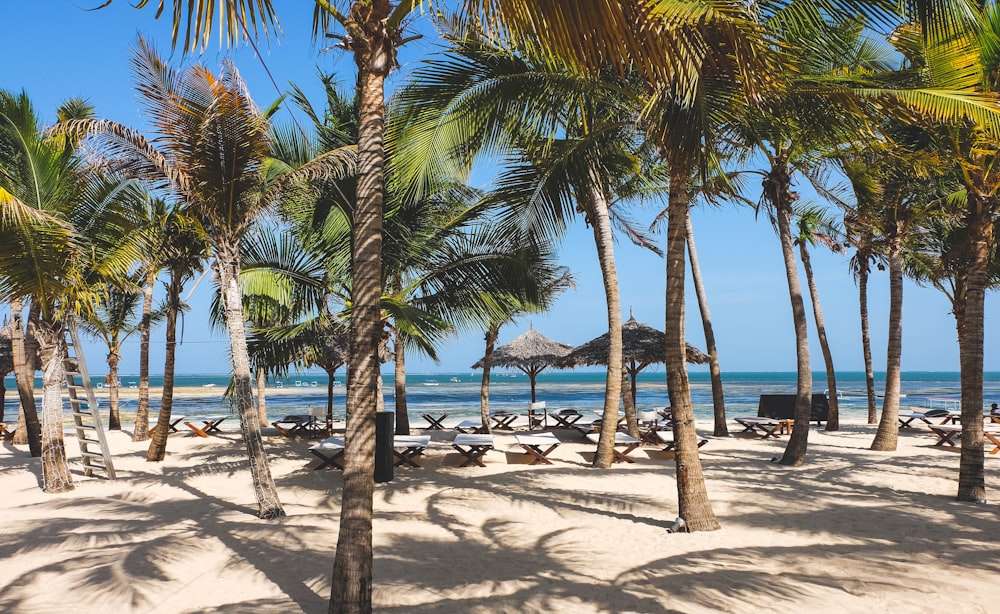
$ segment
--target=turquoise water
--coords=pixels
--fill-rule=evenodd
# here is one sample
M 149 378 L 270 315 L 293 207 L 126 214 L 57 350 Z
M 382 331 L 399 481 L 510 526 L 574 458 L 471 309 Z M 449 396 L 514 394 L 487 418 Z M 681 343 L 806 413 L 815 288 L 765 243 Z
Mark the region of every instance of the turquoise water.
M 407 400 L 409 412 L 420 423 L 419 415 L 426 412 L 447 413 L 452 419 L 479 416 L 481 372 L 407 374 Z M 552 371 L 539 374 L 536 384 L 537 398 L 546 402 L 549 409 L 570 407 L 586 412 L 602 408 L 605 373 L 597 371 Z M 727 415 L 755 414 L 760 394 L 795 393 L 796 375 L 790 372 L 732 372 L 723 375 Z M 325 406 L 327 386 L 326 374 L 306 374 L 285 379 L 280 390 L 271 382 L 267 399 L 268 415 L 276 419 L 284 415 L 303 412 L 308 406 Z M 174 398 L 174 412 L 187 415 L 227 412 L 230 408 L 223 395 L 230 379 L 226 375 L 187 375 L 175 377 L 176 387 L 185 389 L 184 398 Z M 906 372 L 902 379 L 903 404 L 918 406 L 940 405 L 943 399 L 959 399 L 959 374 L 952 372 Z M 525 411 L 530 400 L 529 378 L 521 372 L 493 373 L 490 388 L 490 410 Z M 864 374 L 860 372 L 839 373 L 840 409 L 845 418 L 863 419 L 867 414 Z M 641 407 L 669 405 L 664 371 L 651 371 L 639 374 L 636 403 Z M 695 370 L 690 375 L 696 417 L 711 421 L 712 401 L 709 373 Z M 122 375 L 121 406 L 123 411 L 134 410 L 138 391 L 130 387 L 138 377 Z M 987 404 L 1000 401 L 1000 373 L 992 372 L 984 376 L 984 399 Z M 346 391 L 339 376 L 335 382 L 334 415 L 343 418 Z M 6 416 L 18 409 L 14 380 L 7 377 Z M 393 378 L 391 373 L 384 375 L 386 410 L 394 409 Z M 821 393 L 826 389 L 825 373 L 814 373 L 814 390 Z M 883 375 L 876 374 L 876 389 L 881 394 Z M 150 377 L 151 386 L 162 386 L 162 377 Z M 154 393 L 150 406 L 155 410 L 159 405 L 159 397 Z M 93 377 L 95 384 L 103 381 L 103 377 Z

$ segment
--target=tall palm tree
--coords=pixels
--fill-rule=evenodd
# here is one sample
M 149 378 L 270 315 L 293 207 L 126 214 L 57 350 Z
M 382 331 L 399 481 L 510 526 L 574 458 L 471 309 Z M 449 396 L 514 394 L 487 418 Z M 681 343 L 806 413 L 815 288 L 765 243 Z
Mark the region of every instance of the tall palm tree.
M 627 83 L 613 79 L 602 80 L 576 76 L 541 59 L 498 49 L 468 33 L 467 40 L 455 35 L 452 52 L 439 61 L 429 62 L 413 73 L 413 83 L 399 94 L 400 103 L 409 106 L 400 119 L 417 142 L 431 142 L 441 151 L 475 155 L 484 150 L 499 150 L 509 168 L 496 183 L 495 194 L 510 210 L 503 215 L 527 238 L 559 236 L 570 222 L 574 207 L 593 229 L 607 302 L 610 343 L 605 386 L 604 419 L 612 422 L 603 431 L 594 465 L 607 468 L 611 464 L 614 429 L 621 394 L 622 352 L 620 301 L 614 257 L 612 225 L 617 223 L 629 238 L 648 245 L 650 241 L 628 224 L 627 218 L 611 210 L 614 203 L 654 192 L 649 157 L 635 128 L 638 111 L 637 92 Z M 437 162 L 427 155 L 416 157 L 406 172 L 425 177 Z M 464 135 L 462 145 L 446 139 Z
M 169 277 L 164 283 L 166 292 L 165 321 L 165 352 L 161 401 L 156 425 L 151 434 L 151 439 L 146 458 L 148 462 L 164 461 L 171 421 L 177 341 L 177 319 L 183 308 L 181 294 L 184 284 L 198 272 L 209 255 L 209 248 L 205 231 L 197 220 L 178 211 L 176 207 L 168 208 L 164 202 L 163 215 L 154 216 L 153 220 L 158 221 L 158 225 L 146 224 L 145 229 L 162 240 L 152 251 L 156 254 L 157 263 L 168 272 Z
M 131 228 L 124 213 L 137 196 L 137 187 L 114 176 L 87 175 L 83 159 L 75 153 L 77 142 L 62 136 L 45 135 L 27 95 L 0 91 L 0 246 L 0 295 L 4 300 L 29 298 L 38 310 L 36 337 L 39 345 L 43 369 L 42 421 L 41 426 L 42 489 L 53 494 L 74 489 L 65 454 L 61 389 L 64 378 L 65 334 L 63 319 L 76 304 L 86 309 L 93 297 L 86 281 L 89 275 L 104 272 L 121 275 L 134 259 L 134 254 L 114 248 Z M 64 117 L 86 115 L 91 109 L 77 101 L 63 106 L 59 114 Z
M 247 349 L 239 262 L 241 243 L 261 215 L 277 201 L 286 187 L 305 177 L 322 172 L 327 160 L 320 160 L 293 173 L 282 173 L 279 180 L 271 176 L 269 129 L 267 116 L 256 109 L 235 67 L 226 61 L 218 78 L 199 65 L 180 72 L 166 65 L 141 36 L 137 43 L 132 63 L 138 90 L 147 107 L 157 138 L 153 143 L 134 130 L 108 121 L 80 121 L 67 124 L 67 131 L 93 135 L 98 146 L 134 176 L 153 181 L 174 194 L 186 214 L 198 220 L 210 241 L 214 257 L 213 268 L 219 289 L 229 337 L 237 408 L 251 471 L 260 518 L 270 519 L 284 515 L 270 472 L 253 401 L 251 372 Z
M 31 457 L 41 456 L 41 427 L 35 402 L 34 387 L 35 372 L 41 368 L 34 335 L 35 326 L 38 316 L 38 307 L 32 302 L 27 325 L 23 318 L 24 302 L 18 298 L 11 298 L 10 305 L 12 318 L 11 325 L 11 339 L 13 366 L 20 402 L 18 421 L 18 427 L 12 442 L 17 445 L 28 445 Z
M 106 380 L 109 391 L 109 430 L 121 430 L 119 405 L 120 384 L 118 376 L 118 366 L 121 359 L 121 348 L 125 341 L 139 330 L 140 318 L 138 311 L 143 295 L 136 285 L 128 286 L 106 282 L 96 289 L 98 299 L 93 310 L 88 312 L 80 322 L 83 330 L 103 341 L 108 351 L 106 358 L 108 369 Z
M 826 431 L 839 431 L 839 412 L 838 393 L 835 370 L 819 299 L 819 295 L 814 276 L 808 246 L 822 245 L 837 253 L 843 253 L 843 248 L 838 238 L 839 232 L 831 215 L 821 208 L 809 206 L 798 210 L 796 219 L 797 235 L 795 241 L 799 248 L 799 253 L 805 274 L 813 310 L 814 320 L 826 370 L 827 388 L 829 399 L 829 408 Z

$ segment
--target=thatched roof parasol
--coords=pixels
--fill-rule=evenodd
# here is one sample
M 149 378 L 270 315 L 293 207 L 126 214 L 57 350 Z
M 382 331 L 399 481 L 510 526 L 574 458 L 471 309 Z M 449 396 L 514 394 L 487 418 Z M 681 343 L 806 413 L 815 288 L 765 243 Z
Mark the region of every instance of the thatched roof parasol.
M 631 378 L 633 399 L 635 395 L 635 380 L 638 373 L 651 364 L 664 363 L 666 348 L 665 333 L 637 321 L 631 316 L 622 326 L 624 366 Z M 558 366 L 568 368 L 580 365 L 607 365 L 610 340 L 610 333 L 604 334 L 575 348 L 558 362 Z M 686 358 L 688 363 L 703 364 L 709 362 L 709 356 L 687 343 L 686 348 Z
M 492 365 L 517 368 L 529 376 L 531 387 L 531 400 L 535 403 L 535 377 L 549 366 L 554 366 L 559 359 L 565 356 L 573 349 L 571 345 L 560 343 L 547 338 L 532 328 L 528 331 L 506 344 L 499 347 L 494 351 Z M 485 357 L 475 363 L 472 368 L 478 369 L 484 366 Z

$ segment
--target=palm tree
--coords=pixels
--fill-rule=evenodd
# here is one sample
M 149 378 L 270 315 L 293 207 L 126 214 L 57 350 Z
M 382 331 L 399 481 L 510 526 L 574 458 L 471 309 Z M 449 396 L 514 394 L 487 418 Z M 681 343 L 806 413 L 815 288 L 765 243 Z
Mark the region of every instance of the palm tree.
M 283 190 L 302 178 L 324 172 L 326 159 L 275 180 L 269 173 L 276 169 L 269 165 L 269 128 L 267 117 L 255 108 L 234 65 L 225 62 L 218 78 L 199 65 L 179 73 L 165 64 L 141 36 L 136 46 L 133 64 L 137 87 L 146 104 L 158 137 L 154 144 L 135 131 L 111 122 L 78 121 L 69 123 L 66 130 L 94 136 L 97 144 L 134 176 L 157 182 L 175 194 L 185 213 L 196 219 L 205 230 L 214 254 L 213 267 L 229 335 L 237 409 L 251 469 L 259 517 L 269 519 L 284 515 L 270 472 L 252 397 L 252 378 L 246 343 L 239 258 L 243 239 L 264 212 L 279 199 Z
M 63 433 L 61 387 L 64 378 L 65 336 L 62 319 L 74 305 L 89 306 L 92 294 L 85 281 L 89 275 L 101 272 L 121 275 L 133 260 L 133 253 L 115 248 L 131 227 L 123 214 L 137 195 L 136 186 L 112 176 L 99 175 L 94 171 L 86 177 L 83 160 L 75 154 L 75 140 L 44 134 L 27 95 L 0 91 L 0 209 L 0 246 L 0 295 L 5 300 L 29 298 L 38 312 L 36 332 L 43 366 L 43 414 L 41 427 L 42 490 L 53 493 L 74 489 L 66 460 Z M 90 113 L 90 108 L 74 100 L 60 108 L 61 117 L 78 117 Z
M 153 430 L 146 458 L 147 462 L 158 462 L 164 460 L 170 427 L 172 408 L 176 354 L 176 339 L 177 319 L 183 308 L 181 294 L 185 282 L 195 276 L 210 253 L 205 230 L 198 221 L 178 211 L 176 207 L 169 209 L 156 205 L 155 210 L 163 211 L 164 215 L 157 215 L 152 218 L 159 221 L 159 231 L 153 231 L 153 224 L 146 228 L 162 239 L 153 251 L 157 256 L 157 263 L 169 272 L 169 277 L 165 283 L 166 295 L 165 322 L 165 354 L 161 402 L 156 426 Z
M 797 235 L 795 242 L 799 248 L 799 252 L 806 278 L 812 304 L 817 333 L 826 368 L 827 386 L 829 398 L 829 410 L 826 431 L 839 431 L 839 409 L 835 370 L 830 349 L 809 253 L 808 246 L 820 244 L 837 253 L 843 253 L 843 248 L 837 237 L 839 232 L 832 217 L 823 209 L 816 207 L 808 207 L 798 210 L 796 219 Z
M 654 193 L 649 152 L 644 150 L 635 125 L 638 110 L 637 93 L 627 82 L 577 77 L 538 58 L 500 50 L 475 39 L 472 31 L 467 40 L 454 39 L 454 50 L 442 61 L 429 62 L 413 73 L 413 84 L 398 95 L 401 103 L 410 107 L 399 119 L 417 142 L 431 142 L 441 151 L 459 151 L 459 144 L 445 140 L 460 135 L 467 137 L 460 147 L 469 155 L 497 147 L 509 168 L 497 182 L 495 194 L 510 211 L 504 214 L 526 239 L 554 236 L 564 231 L 575 207 L 593 229 L 607 300 L 610 343 L 605 386 L 604 419 L 610 422 L 603 431 L 594 465 L 609 468 L 621 388 L 622 353 L 620 302 L 614 256 L 612 225 L 617 223 L 629 238 L 649 246 L 649 240 L 630 226 L 627 219 L 611 210 L 614 203 Z M 438 161 L 424 154 L 403 172 L 426 177 Z
M 95 290 L 99 298 L 94 309 L 86 314 L 81 323 L 83 330 L 102 340 L 108 348 L 107 358 L 108 372 L 106 380 L 109 390 L 109 430 L 120 430 L 119 396 L 120 384 L 118 376 L 118 365 L 121 359 L 121 349 L 124 342 L 139 330 L 140 321 L 137 317 L 137 309 L 140 305 L 142 294 L 137 286 L 127 287 L 107 282 Z M 146 419 L 148 423 L 148 406 Z M 137 423 L 141 419 L 137 415 Z

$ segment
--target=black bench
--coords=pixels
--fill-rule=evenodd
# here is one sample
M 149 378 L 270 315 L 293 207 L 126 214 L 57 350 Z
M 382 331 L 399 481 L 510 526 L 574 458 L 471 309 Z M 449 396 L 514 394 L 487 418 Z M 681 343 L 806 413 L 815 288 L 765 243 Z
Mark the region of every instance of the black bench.
M 758 417 L 762 417 L 783 420 L 794 420 L 795 414 L 796 394 L 761 394 L 759 400 Z M 812 403 L 810 421 L 816 421 L 817 425 L 828 420 L 829 404 L 826 394 L 821 393 L 812 394 Z

